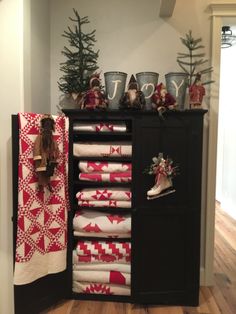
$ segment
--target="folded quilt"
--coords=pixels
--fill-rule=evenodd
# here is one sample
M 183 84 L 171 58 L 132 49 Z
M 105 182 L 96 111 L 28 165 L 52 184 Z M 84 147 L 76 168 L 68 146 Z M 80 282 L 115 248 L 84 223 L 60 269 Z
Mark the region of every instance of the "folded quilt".
M 94 200 L 98 201 L 105 200 L 113 200 L 126 201 L 130 201 L 131 199 L 131 192 L 130 188 L 114 188 L 106 187 L 98 188 L 100 187 L 96 188 L 91 188 L 83 189 L 76 194 L 77 199 L 80 201 L 90 201 Z
M 81 172 L 86 173 L 92 173 L 94 172 L 99 173 L 103 172 L 104 173 L 121 172 L 125 172 L 133 170 L 132 169 L 132 165 L 131 163 L 113 162 L 92 161 L 80 161 L 78 164 L 78 166 Z
M 95 271 L 93 270 L 100 271 L 117 271 L 127 273 L 131 273 L 131 268 L 130 264 L 114 263 L 89 263 L 85 264 L 74 264 L 73 266 L 73 270 L 78 271 Z
M 114 295 L 125 295 L 129 296 L 131 293 L 130 286 L 121 285 L 109 284 L 98 283 L 84 282 L 73 281 L 73 292 L 80 293 L 95 294 Z
M 74 143 L 73 146 L 73 152 L 74 156 L 83 157 L 85 156 L 90 157 L 128 157 L 132 155 L 132 146 L 130 142 L 116 142 L 118 143 L 110 142 L 92 142 L 86 143 L 82 142 L 80 143 Z
M 124 273 L 117 271 L 99 271 L 93 270 L 89 271 L 85 270 L 77 271 L 78 270 L 73 270 L 73 279 L 74 281 L 85 282 L 92 282 L 105 283 L 123 285 L 130 285 L 130 277 L 131 277 L 130 273 Z
M 89 264 L 98 263 L 115 263 L 130 264 L 131 258 L 130 256 L 125 256 L 120 254 L 112 255 L 108 254 L 92 255 L 78 255 L 76 251 L 77 250 L 73 250 L 73 264 L 77 264 L 76 265 L 80 264 L 84 264 L 89 263 Z
M 131 182 L 132 176 L 131 170 L 126 172 L 108 173 L 80 173 L 79 176 L 79 180 L 85 181 L 102 182 Z
M 100 233 L 95 232 L 77 231 L 73 231 L 74 236 L 79 237 L 92 237 L 109 238 L 118 238 L 127 239 L 131 238 L 131 234 L 129 233 L 112 233 L 108 233 L 98 232 Z
M 120 123 L 106 122 L 76 122 L 75 124 L 74 122 L 73 129 L 74 131 L 78 131 L 97 132 L 125 132 L 127 131 L 126 124 L 121 122 Z
M 77 243 L 76 247 L 76 251 L 78 255 L 90 255 L 88 254 L 95 255 L 106 254 L 117 255 L 130 256 L 131 254 L 131 242 L 127 242 L 101 241 L 93 241 L 79 240 Z
M 81 232 L 92 233 L 90 232 L 97 234 L 98 238 L 100 235 L 100 233 L 111 234 L 124 234 L 131 233 L 131 215 L 129 214 L 125 215 L 121 214 L 114 214 L 101 212 L 97 211 L 87 210 L 81 210 L 76 212 L 73 220 L 73 224 L 74 230 Z
M 78 205 L 81 207 L 102 207 L 125 208 L 131 208 L 131 201 L 121 201 L 111 200 L 107 200 L 101 201 L 103 200 L 98 200 L 96 201 L 78 201 Z

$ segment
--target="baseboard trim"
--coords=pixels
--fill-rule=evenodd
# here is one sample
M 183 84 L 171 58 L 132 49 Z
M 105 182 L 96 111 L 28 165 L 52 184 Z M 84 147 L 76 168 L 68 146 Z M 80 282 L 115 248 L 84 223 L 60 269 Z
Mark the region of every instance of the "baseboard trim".
M 213 286 L 214 284 L 214 280 L 213 275 L 211 276 L 207 276 L 206 272 L 204 267 L 201 267 L 200 270 L 200 286 Z

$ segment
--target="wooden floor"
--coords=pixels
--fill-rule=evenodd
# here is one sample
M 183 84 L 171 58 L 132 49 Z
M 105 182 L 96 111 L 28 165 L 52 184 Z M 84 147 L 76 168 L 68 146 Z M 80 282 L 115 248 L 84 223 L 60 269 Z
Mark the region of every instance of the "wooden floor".
M 229 217 L 226 213 L 221 210 L 219 205 L 217 203 L 216 214 L 215 249 L 215 256 L 214 271 L 215 283 L 214 287 L 202 287 L 200 291 L 200 307 L 174 307 L 152 306 L 145 307 L 143 306 L 136 306 L 129 304 L 106 302 L 78 301 L 67 301 L 43 313 L 44 314 L 236 314 L 236 221 Z

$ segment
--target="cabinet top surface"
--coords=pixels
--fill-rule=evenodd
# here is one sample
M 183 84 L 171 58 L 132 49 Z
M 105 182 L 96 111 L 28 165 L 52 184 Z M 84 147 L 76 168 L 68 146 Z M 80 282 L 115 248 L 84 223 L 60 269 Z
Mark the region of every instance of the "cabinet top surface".
M 158 112 L 151 110 L 103 110 L 105 111 L 99 110 L 91 110 L 71 109 L 62 109 L 63 113 L 68 116 L 72 116 L 76 115 L 83 116 L 88 116 L 92 117 L 100 115 L 105 117 L 109 115 L 110 116 L 149 116 L 158 115 Z M 180 115 L 184 116 L 191 115 L 204 115 L 209 110 L 201 109 L 187 109 L 185 110 L 173 110 L 167 111 L 163 114 L 166 115 Z

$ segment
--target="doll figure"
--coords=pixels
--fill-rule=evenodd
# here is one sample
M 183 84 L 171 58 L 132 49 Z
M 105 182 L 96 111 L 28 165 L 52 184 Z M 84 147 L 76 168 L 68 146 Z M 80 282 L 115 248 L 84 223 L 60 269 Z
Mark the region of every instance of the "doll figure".
M 133 74 L 130 79 L 127 92 L 125 92 L 124 96 L 121 98 L 120 103 L 120 109 L 131 109 L 138 110 L 143 109 L 143 108 L 145 104 L 145 97 L 143 93 L 143 92 L 138 89 L 138 84 Z
M 35 170 L 38 176 L 38 182 L 39 190 L 43 191 L 43 188 L 47 186 L 50 192 L 52 192 L 52 188 L 50 184 L 50 178 L 54 173 L 54 169 L 58 163 L 57 159 L 59 155 L 59 151 L 57 143 L 53 139 L 53 133 L 55 130 L 55 122 L 50 115 L 44 115 L 40 121 L 41 127 L 40 133 L 37 137 L 34 144 L 33 153 L 33 157 L 35 164 Z
M 160 83 L 160 84 L 156 86 L 154 94 L 153 94 L 151 99 L 152 99 L 153 108 L 157 110 L 160 114 L 161 113 L 169 109 L 171 110 L 176 108 L 176 101 L 173 96 L 169 93 L 168 93 L 164 84 L 162 83 Z
M 202 101 L 205 94 L 205 89 L 201 82 L 201 75 L 199 72 L 196 76 L 194 83 L 189 87 L 190 104 L 190 108 L 193 109 L 197 109 L 201 108 Z
M 104 94 L 101 89 L 101 84 L 99 76 L 99 74 L 93 74 L 89 82 L 90 88 L 84 95 L 82 100 L 82 104 L 81 109 L 92 109 L 90 110 L 99 109 L 106 109 L 108 104 Z

